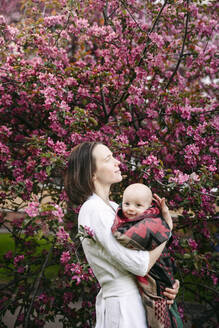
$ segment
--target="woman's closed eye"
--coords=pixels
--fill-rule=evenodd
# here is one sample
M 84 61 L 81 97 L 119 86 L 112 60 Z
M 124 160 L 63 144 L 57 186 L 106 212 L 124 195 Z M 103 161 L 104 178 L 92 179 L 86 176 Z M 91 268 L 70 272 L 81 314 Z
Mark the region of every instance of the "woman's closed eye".
M 106 162 L 112 159 L 112 155 L 108 155 L 105 159 Z

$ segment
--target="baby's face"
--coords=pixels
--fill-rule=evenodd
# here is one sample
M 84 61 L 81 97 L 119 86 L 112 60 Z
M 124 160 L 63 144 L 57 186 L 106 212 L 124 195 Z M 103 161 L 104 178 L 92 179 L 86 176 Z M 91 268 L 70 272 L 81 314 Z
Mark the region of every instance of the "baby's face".
M 151 205 L 152 199 L 152 195 L 135 190 L 135 192 L 131 191 L 125 191 L 123 195 L 122 206 L 123 213 L 127 219 L 132 219 L 144 213 Z

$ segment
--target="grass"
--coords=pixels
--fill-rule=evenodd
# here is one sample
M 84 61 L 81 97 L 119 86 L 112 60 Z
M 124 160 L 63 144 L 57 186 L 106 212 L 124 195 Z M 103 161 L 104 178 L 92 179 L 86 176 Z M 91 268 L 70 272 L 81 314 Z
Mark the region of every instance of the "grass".
M 11 234 L 9 233 L 1 233 L 0 236 L 0 263 L 3 263 L 3 258 L 4 254 L 11 250 L 14 255 L 15 251 L 15 242 Z M 48 241 L 44 239 L 39 239 L 41 240 L 37 240 L 38 244 L 36 251 L 33 255 L 33 256 L 37 256 L 41 254 L 42 250 L 49 250 L 51 243 Z M 57 276 L 59 268 L 59 264 L 53 264 L 55 265 L 50 265 L 46 268 L 45 272 L 45 276 L 49 279 L 52 279 Z M 10 281 L 10 278 L 14 276 L 12 271 L 12 275 L 11 277 L 8 270 L 4 268 L 0 268 L 0 282 L 2 283 L 6 283 Z M 32 267 L 33 271 L 37 270 L 39 266 L 33 264 Z M 13 265 L 9 266 L 13 269 Z
M 10 249 L 13 253 L 15 250 L 15 246 L 14 241 L 11 235 L 12 234 L 6 233 L 1 233 L 0 236 L 0 259 L 2 259 L 3 255 L 9 251 Z

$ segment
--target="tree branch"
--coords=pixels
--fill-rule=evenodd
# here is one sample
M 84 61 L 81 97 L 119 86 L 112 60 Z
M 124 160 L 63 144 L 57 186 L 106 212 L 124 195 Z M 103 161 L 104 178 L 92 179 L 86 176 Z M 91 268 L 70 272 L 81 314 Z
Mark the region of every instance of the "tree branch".
M 188 31 L 189 15 L 188 7 L 189 3 L 189 0 L 187 0 L 187 12 L 186 17 L 185 30 L 184 34 L 182 47 L 180 53 L 177 64 L 168 82 L 165 87 L 165 89 L 169 89 L 168 88 L 172 82 L 175 75 L 176 74 L 182 59 L 184 55 L 184 51 L 185 45 L 186 40 Z
M 108 115 L 108 117 L 112 114 L 115 109 L 117 105 L 127 98 L 129 95 L 128 90 L 130 86 L 135 79 L 136 78 L 136 74 L 134 70 L 132 70 L 129 82 L 121 96 L 116 101 L 113 105 Z M 149 34 L 153 32 L 153 31 L 158 22 L 162 12 L 168 2 L 168 0 L 165 0 L 165 1 L 156 18 L 151 29 L 150 30 L 147 36 L 146 43 L 146 45 L 142 53 L 142 55 L 139 61 L 136 66 L 140 66 L 142 62 L 146 52 L 148 46 L 150 42 Z
M 101 88 L 100 92 L 101 94 L 102 106 L 104 113 L 106 123 L 108 119 L 106 104 L 105 100 L 105 96 L 102 88 Z
M 134 113 L 133 106 L 131 106 L 131 112 L 132 120 L 135 130 L 138 131 L 138 128 L 136 122 L 140 122 L 138 120 L 134 118 Z
M 142 55 L 137 66 L 140 66 L 142 62 L 146 52 L 149 44 L 150 44 L 151 41 L 150 40 L 149 35 L 154 31 L 155 27 L 157 24 L 164 9 L 168 2 L 168 0 L 165 0 L 165 1 L 158 14 L 154 22 L 152 27 L 149 32 L 147 36 L 146 43 L 146 45 L 142 53 Z
M 128 12 L 130 16 L 133 20 L 140 30 L 142 32 L 144 32 L 141 28 L 140 26 L 133 15 L 130 11 L 129 9 L 124 2 L 125 1 L 120 0 L 120 1 L 123 6 Z
M 215 289 L 208 286 L 204 284 L 195 283 L 194 281 L 192 282 L 184 282 L 183 285 L 190 285 L 200 287 L 207 289 L 211 291 L 219 296 L 219 292 Z
M 107 0 L 103 10 L 104 24 L 104 25 L 108 25 L 108 18 L 109 20 L 108 13 L 108 2 Z
M 27 314 L 25 318 L 24 324 L 24 328 L 28 328 L 29 326 L 29 319 L 30 315 L 33 305 L 35 299 L 39 288 L 40 282 L 44 273 L 46 267 L 50 256 L 52 252 L 53 248 L 54 245 L 53 244 L 49 250 L 49 251 L 43 264 L 39 275 L 36 280 L 35 284 L 35 288 L 33 294 L 31 302 L 27 312 Z

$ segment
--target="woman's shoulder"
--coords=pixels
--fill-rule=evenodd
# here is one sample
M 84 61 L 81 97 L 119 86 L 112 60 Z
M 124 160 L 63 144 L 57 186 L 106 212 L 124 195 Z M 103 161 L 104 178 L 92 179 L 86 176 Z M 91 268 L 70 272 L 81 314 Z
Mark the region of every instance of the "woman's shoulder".
M 101 208 L 105 210 L 109 208 L 109 207 L 98 195 L 94 194 L 93 194 L 85 201 L 81 207 L 82 212 L 83 211 L 88 210 L 96 210 Z M 117 209 L 118 205 L 118 204 L 113 201 L 110 201 L 111 206 L 115 209 Z
M 106 209 L 106 204 L 103 202 L 101 198 L 94 194 L 88 198 L 83 204 L 80 209 L 79 214 L 79 220 L 83 217 L 91 217 L 95 216 L 97 221 L 97 216 L 98 218 L 101 214 L 106 212 L 107 208 Z
M 92 195 L 85 201 L 81 207 L 80 211 L 93 210 L 104 206 L 104 204 L 101 199 L 96 195 L 94 194 Z
M 79 212 L 79 216 L 78 218 L 80 222 L 85 221 L 83 220 L 94 221 L 96 223 L 100 221 L 102 222 L 103 221 L 108 222 L 107 218 L 111 220 L 110 221 L 114 219 L 116 209 L 117 209 L 118 205 L 114 202 L 110 202 L 111 206 L 111 207 L 104 202 L 98 195 L 94 194 L 93 195 L 89 197 L 87 201 L 85 201 L 81 208 Z

